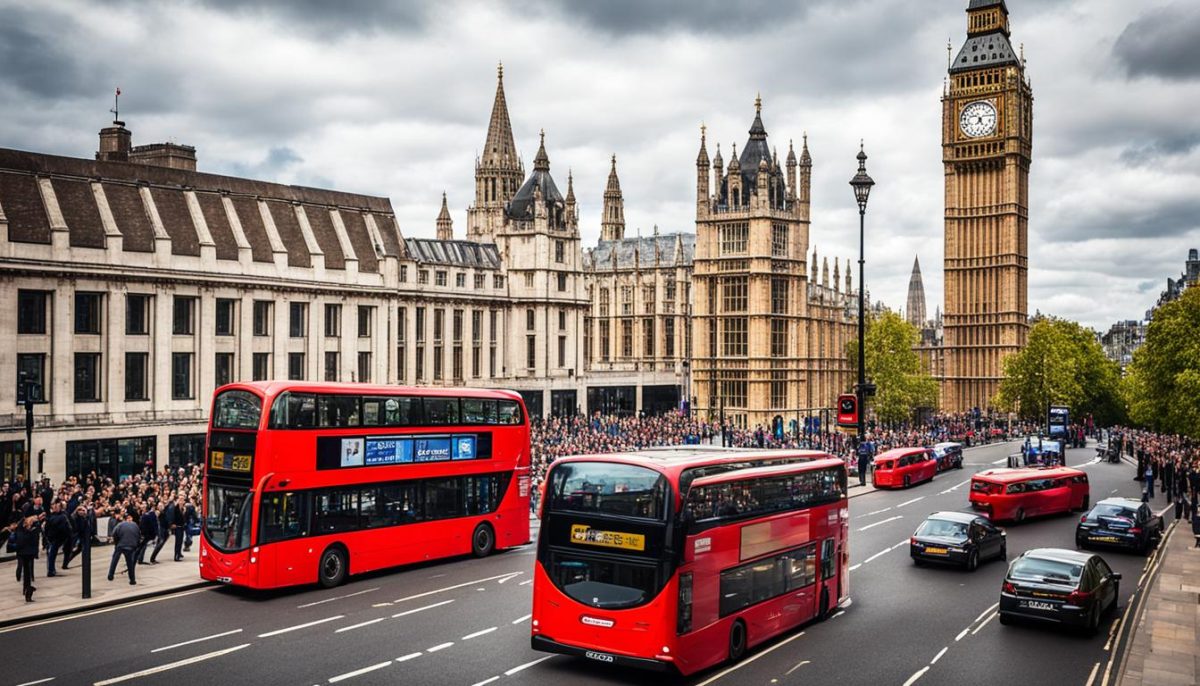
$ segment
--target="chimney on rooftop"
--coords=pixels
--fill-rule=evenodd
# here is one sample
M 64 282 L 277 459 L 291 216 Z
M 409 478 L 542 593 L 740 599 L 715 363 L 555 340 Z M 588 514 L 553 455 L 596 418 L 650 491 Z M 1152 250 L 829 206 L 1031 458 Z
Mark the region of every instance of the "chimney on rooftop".
M 114 120 L 112 126 L 101 129 L 100 136 L 99 150 L 96 154 L 96 159 L 103 161 L 129 161 L 132 144 L 131 132 L 125 128 L 124 121 Z
M 141 164 L 164 167 L 188 171 L 197 171 L 196 147 L 168 142 L 138 146 L 130 150 L 129 161 Z

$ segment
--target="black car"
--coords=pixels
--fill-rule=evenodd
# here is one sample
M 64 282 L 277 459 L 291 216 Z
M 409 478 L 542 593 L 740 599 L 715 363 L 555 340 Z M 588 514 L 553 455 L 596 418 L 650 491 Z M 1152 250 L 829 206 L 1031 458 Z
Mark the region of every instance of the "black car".
M 1099 555 L 1071 550 L 1046 548 L 1027 551 L 1010 565 L 1003 583 L 999 605 L 999 622 L 1006 625 L 1018 618 L 1078 627 L 1093 635 L 1099 627 L 1101 615 L 1116 610 L 1119 594 L 1120 574 L 1114 572 Z
M 1146 503 L 1128 498 L 1108 498 L 1097 503 L 1077 524 L 1075 538 L 1077 547 L 1084 549 L 1090 546 L 1122 547 L 1146 554 L 1162 537 L 1164 525 L 1162 518 L 1154 514 Z
M 926 561 L 961 565 L 969 571 L 974 571 L 981 560 L 995 558 L 1004 560 L 1007 556 L 1006 533 L 981 516 L 969 513 L 955 512 L 939 512 L 931 515 L 920 525 L 910 540 L 910 554 L 915 564 L 919 565 Z
M 963 448 L 962 444 L 953 442 L 944 442 L 933 445 L 934 456 L 939 460 L 939 471 L 949 470 L 953 468 L 958 469 L 962 469 L 963 461 Z

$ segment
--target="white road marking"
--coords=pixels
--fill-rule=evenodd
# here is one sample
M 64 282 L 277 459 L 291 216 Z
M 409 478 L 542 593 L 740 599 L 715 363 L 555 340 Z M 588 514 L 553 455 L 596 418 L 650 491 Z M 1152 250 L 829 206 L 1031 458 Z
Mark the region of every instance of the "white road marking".
M 804 635 L 804 631 L 781 641 L 764 650 L 753 655 L 729 667 L 695 686 L 706 686 L 741 668 L 770 653 L 777 649 L 786 645 Z
M 503 578 L 499 579 L 497 583 L 502 584 L 524 573 L 519 571 L 511 574 Z
M 863 564 L 866 564 L 872 561 L 885 554 L 891 550 L 891 548 L 887 548 L 864 560 Z
M 331 617 L 273 631 L 259 634 L 257 638 L 266 638 L 310 627 L 344 618 L 344 614 Z
M 930 666 L 925 666 L 912 675 L 908 680 L 904 682 L 903 686 L 910 686 L 914 683 L 930 669 Z
M 372 608 L 375 608 L 391 606 L 394 603 L 388 602 L 384 602 L 380 603 L 376 603 L 372 604 Z
M 183 591 L 177 593 L 118 605 L 39 621 L 7 627 L 0 630 L 0 634 L 61 622 L 79 619 L 99 614 L 111 612 L 147 604 L 163 601 L 212 590 L 207 587 Z
M 794 666 L 785 673 L 785 676 L 789 675 L 801 667 L 811 663 L 807 660 L 803 660 Z
M 464 641 L 488 634 L 497 630 L 497 627 L 490 627 L 490 628 L 479 631 L 474 632 L 464 636 L 460 640 Z
M 241 645 L 189 658 L 105 680 L 95 682 L 94 686 L 105 686 L 159 673 L 225 655 L 242 649 L 251 645 L 249 642 Z
M 395 663 L 400 663 L 411 660 L 415 658 L 419 657 L 423 654 L 419 652 L 415 652 L 400 657 L 395 659 Z
M 392 618 L 398 618 L 441 606 L 454 602 L 454 600 L 450 599 L 445 601 L 405 611 L 392 615 Z
M 34 681 L 26 682 L 17 686 L 33 686 L 37 684 L 47 683 L 46 682 L 52 681 L 57 677 L 50 677 Z
M 868 514 L 863 516 L 871 516 L 885 512 L 890 511 L 893 507 L 887 507 L 882 509 L 867 513 Z
M 433 653 L 445 649 L 454 645 L 454 642 L 445 642 L 432 647 L 426 650 L 427 653 Z
M 194 639 L 158 648 L 152 650 L 151 653 L 155 653 L 208 640 L 236 634 L 244 631 L 241 628 L 229 631 L 209 636 Z
M 1119 489 L 1115 488 L 1110 491 L 1110 494 L 1114 494 L 1117 493 Z
M 1085 686 L 1091 686 L 1094 682 L 1098 672 L 1101 662 L 1096 662 L 1093 667 L 1087 680 Z
M 494 676 L 479 682 L 477 682 L 472 686 L 484 686 L 500 679 L 500 676 Z
M 379 590 L 379 588 L 377 587 L 341 596 L 333 597 L 297 606 L 298 609 L 302 609 L 338 600 L 342 600 L 348 598 Z
M 976 634 L 983 628 L 993 619 L 998 616 L 998 612 L 994 612 L 990 615 L 971 632 L 972 636 Z
M 553 654 L 524 664 L 510 669 L 504 672 L 504 676 L 511 676 L 517 673 L 544 661 L 555 657 Z
M 859 563 L 854 565 L 849 568 L 849 571 L 852 572 L 861 567 L 863 563 Z
M 936 664 L 940 659 L 948 650 L 948 646 L 942 648 L 940 652 L 934 657 L 930 663 L 931 666 Z
M 906 501 L 901 503 L 896 506 L 897 509 L 906 505 L 917 502 L 924 499 L 926 496 L 919 496 Z
M 520 582 L 518 585 L 520 586 L 524 586 L 532 583 L 534 581 L 531 579 Z
M 528 620 L 532 617 L 531 613 L 521 617 L 511 622 L 511 624 L 516 625 Z
M 956 636 L 955 641 L 958 642 L 967 635 L 970 630 L 970 626 L 966 627 Z
M 500 574 L 477 580 L 462 583 L 401 598 L 395 601 L 399 603 L 462 588 L 470 586 L 475 586 L 482 583 L 514 575 L 511 572 L 510 573 Z M 525 572 L 518 572 L 519 575 Z
M 1119 617 L 1111 623 L 1108 637 L 1104 647 L 1104 651 L 1110 650 L 1112 646 L 1113 640 L 1122 621 L 1122 617 Z
M 909 539 L 905 539 L 900 542 L 894 545 L 888 549 L 890 551 L 905 545 L 910 544 Z
M 337 629 L 334 633 L 341 633 L 352 630 L 378 623 L 384 621 L 386 617 L 381 617 L 345 627 Z
M 1002 458 L 998 460 L 992 461 L 990 464 L 994 465 L 1006 463 L 1008 460 L 1007 456 L 1006 458 Z
M 879 521 L 860 528 L 855 531 L 861 532 L 880 525 L 893 521 L 898 520 L 904 517 L 897 515 L 884 520 Z
M 389 661 L 383 662 L 356 670 L 336 676 L 329 679 L 329 683 L 336 683 L 341 681 L 377 670 L 390 665 L 393 662 Z
M 998 601 L 982 612 L 971 624 L 979 621 L 987 615 L 998 608 Z
M 831 620 L 845 614 L 845 610 L 840 610 L 830 617 Z

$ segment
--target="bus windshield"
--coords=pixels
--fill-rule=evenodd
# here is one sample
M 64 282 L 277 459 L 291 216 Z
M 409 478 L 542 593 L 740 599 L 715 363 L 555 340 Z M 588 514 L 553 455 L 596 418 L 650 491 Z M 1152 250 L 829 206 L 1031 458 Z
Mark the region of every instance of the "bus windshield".
M 231 390 L 220 394 L 216 399 L 213 412 L 212 424 L 214 429 L 227 429 L 254 430 L 258 429 L 262 402 L 259 397 L 247 391 L 239 390 Z
M 549 508 L 553 511 L 569 511 L 593 514 L 627 516 L 664 521 L 667 510 L 667 479 L 656 471 L 638 466 L 609 462 L 572 462 L 559 465 L 553 470 L 548 492 Z
M 245 488 L 227 486 L 209 483 L 207 495 L 207 515 L 204 521 L 205 531 L 208 539 L 214 547 L 226 552 L 233 552 L 247 548 L 250 543 L 251 511 L 253 500 L 253 492 Z

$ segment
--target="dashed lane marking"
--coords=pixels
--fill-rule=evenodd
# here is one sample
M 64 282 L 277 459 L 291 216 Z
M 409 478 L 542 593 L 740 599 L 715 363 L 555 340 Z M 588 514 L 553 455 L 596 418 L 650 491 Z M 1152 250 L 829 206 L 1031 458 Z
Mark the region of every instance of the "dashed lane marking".
M 446 642 L 434 646 L 426 650 L 426 652 L 431 654 L 450 647 L 454 645 L 454 642 Z
M 1096 662 L 1093 667 L 1087 680 L 1085 686 L 1092 686 L 1094 682 L 1098 672 L 1101 662 Z
M 503 676 L 511 676 L 526 669 L 534 666 L 556 656 L 550 655 L 518 666 L 505 671 Z
M 488 634 L 497 630 L 497 627 L 493 627 L 471 633 L 462 637 L 463 638 L 459 639 L 464 641 L 479 637 Z
M 377 587 L 345 595 L 323 599 L 318 601 L 308 603 L 297 606 L 297 609 L 302 609 L 315 606 L 326 603 L 349 598 L 379 590 L 379 588 Z
M 528 620 L 532 617 L 531 613 L 521 617 L 517 619 L 512 621 L 511 624 L 516 625 Z
M 970 626 L 966 627 L 956 636 L 955 641 L 958 642 L 968 634 L 970 630 Z
M 448 600 L 408 610 L 392 615 L 392 618 L 397 618 L 406 616 L 452 603 L 454 599 Z
M 729 667 L 694 686 L 707 686 L 729 674 L 752 663 L 756 660 L 761 658 L 803 636 L 805 632 L 800 632 L 777 643 Z
M 924 499 L 926 496 L 919 496 L 901 503 L 896 506 L 897 509 Z
M 93 686 L 107 686 L 138 678 L 155 674 L 222 656 L 245 648 L 252 644 L 246 643 L 237 646 L 173 662 L 132 673 L 108 679 L 95 682 Z
M 510 572 L 492 576 L 485 578 L 462 583 L 401 598 L 395 601 L 398 603 L 425 597 L 461 588 L 478 585 L 478 584 L 503 578 L 524 574 L 524 572 Z
M 980 630 L 986 626 L 990 621 L 998 616 L 998 612 L 994 612 L 990 615 L 974 629 L 971 633 L 973 635 L 977 634 Z
M 885 554 L 891 550 L 891 548 L 887 548 L 875 554 L 864 560 L 863 564 L 869 563 Z
M 524 572 L 515 572 L 505 577 L 500 579 L 499 579 L 497 583 L 502 584 L 522 574 Z
M 151 654 L 164 651 L 179 647 L 213 639 L 228 636 L 242 632 L 243 630 L 239 628 L 234 630 L 181 642 L 151 650 Z
M 911 676 L 910 676 L 908 680 L 904 682 L 903 686 L 910 686 L 923 676 L 927 672 L 929 671 L 930 667 L 927 665 L 919 670 Z
M 901 519 L 904 517 L 900 515 L 898 515 L 865 526 L 860 528 L 855 531 L 861 532 L 883 524 L 889 523 L 889 522 Z
M 803 660 L 794 666 L 785 673 L 785 677 L 791 674 L 801 667 L 805 665 L 810 664 L 810 660 Z
M 387 617 L 382 617 L 365 621 L 360 623 L 337 629 L 334 633 L 341 633 L 349 631 L 371 625 L 384 621 Z
M 971 624 L 978 622 L 990 613 L 998 608 L 998 602 L 992 605 L 981 613 L 977 617 Z
M 56 677 L 49 677 L 43 679 L 32 681 L 22 683 L 17 686 L 35 686 L 36 684 L 40 684 L 49 682 L 55 680 Z
M 849 568 L 849 571 L 852 572 L 861 567 L 863 563 L 859 563 L 854 565 Z
M 395 663 L 400 663 L 405 662 L 419 657 L 423 654 L 419 652 L 415 652 L 400 657 L 395 659 Z
M 930 666 L 935 665 L 948 650 L 948 645 L 947 647 L 943 647 L 931 661 Z
M 322 624 L 344 618 L 344 615 L 337 615 L 332 617 L 305 623 L 257 635 L 259 638 L 265 638 L 283 634 Z
M 390 665 L 393 661 L 388 661 L 380 663 L 342 674 L 329 679 L 329 683 L 335 683 L 380 669 Z
M 474 684 L 471 686 L 484 686 L 500 679 L 500 676 L 494 676 Z
M 518 585 L 520 586 L 524 586 L 532 583 L 534 581 L 531 579 L 520 582 Z

